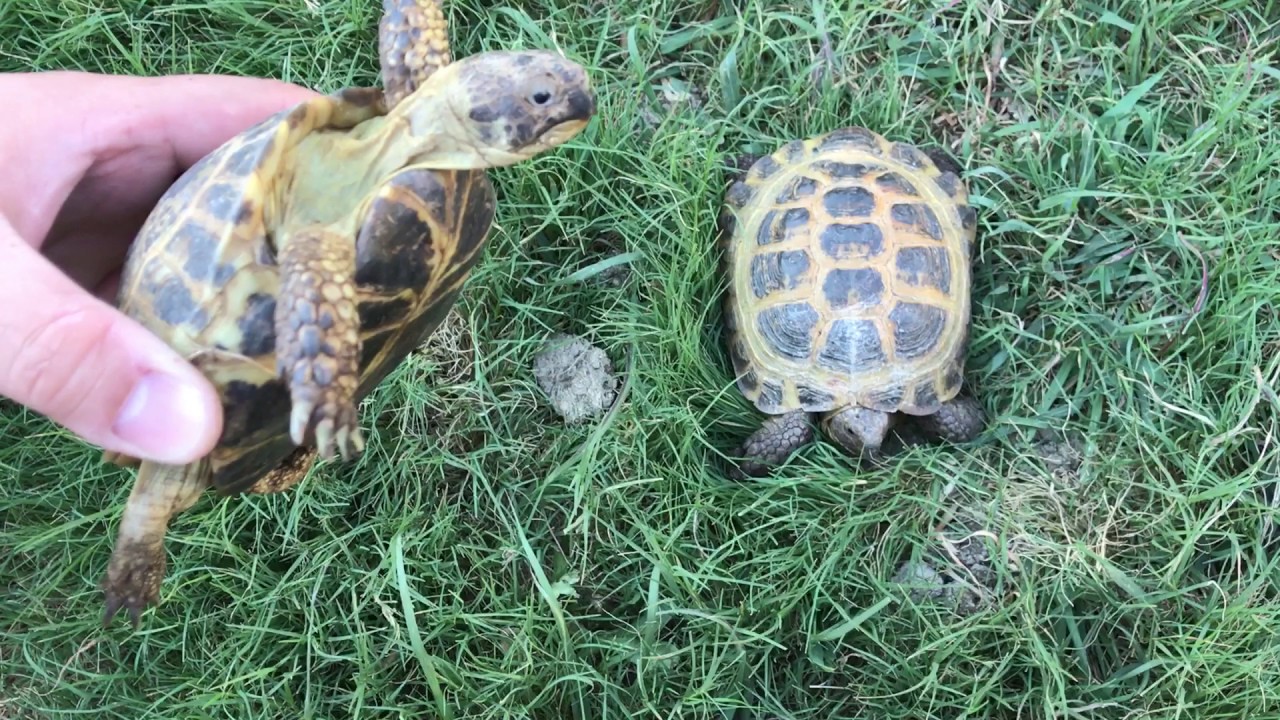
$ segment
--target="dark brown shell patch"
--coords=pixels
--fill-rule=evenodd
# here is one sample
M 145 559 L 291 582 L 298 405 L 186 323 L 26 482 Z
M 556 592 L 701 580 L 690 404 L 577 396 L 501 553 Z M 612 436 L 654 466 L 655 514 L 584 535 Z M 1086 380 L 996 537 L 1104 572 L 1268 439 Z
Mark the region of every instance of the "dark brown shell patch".
M 818 364 L 825 368 L 836 372 L 855 374 L 874 368 L 885 360 L 879 333 L 874 323 L 869 320 L 840 319 L 833 323 L 824 346 L 817 359 Z
M 241 380 L 231 380 L 221 390 L 224 419 L 220 443 L 233 447 L 280 417 L 275 409 L 288 406 L 290 401 L 289 389 L 283 381 L 275 379 L 262 385 L 258 385 Z
M 918 189 L 897 172 L 887 172 L 878 176 L 875 181 L 877 186 L 883 191 L 906 196 L 918 196 Z
M 456 171 L 456 184 L 450 189 L 442 185 L 436 171 L 420 170 L 424 177 L 420 178 L 407 177 L 408 171 L 396 176 L 396 182 L 419 190 L 427 186 L 444 188 L 445 197 L 453 200 L 453 211 L 443 217 L 451 220 L 456 231 L 456 243 L 453 258 L 471 258 L 465 265 L 452 267 L 451 276 L 459 271 L 468 272 L 476 260 L 475 255 L 487 239 L 496 209 L 496 197 L 491 182 L 482 169 Z M 429 203 L 434 196 L 434 190 L 429 194 L 420 195 Z
M 819 152 L 825 152 L 844 149 L 855 149 L 870 152 L 876 155 L 881 153 L 880 145 L 876 137 L 866 129 L 853 127 L 848 127 L 832 131 L 819 144 Z
M 757 245 L 766 245 L 790 240 L 806 230 L 810 220 L 810 212 L 805 208 L 790 208 L 780 213 L 776 210 L 770 210 L 764 217 L 757 232 Z
M 292 130 L 297 130 L 301 128 L 304 123 L 308 122 L 309 118 L 305 108 L 301 107 L 297 107 L 285 112 L 284 118 L 288 126 Z
M 959 190 L 959 178 L 955 173 L 948 171 L 941 174 L 936 180 L 937 185 L 952 198 L 957 197 Z
M 799 384 L 797 387 L 797 396 L 800 404 L 804 409 L 809 410 L 821 407 L 829 407 L 834 401 L 834 395 L 826 391 L 811 386 L 806 384 Z
M 746 352 L 746 347 L 742 340 L 738 339 L 729 344 L 729 354 L 736 374 L 742 374 L 747 371 L 749 364 Z
M 756 234 L 757 245 L 762 246 L 778 242 L 780 238 L 774 236 L 774 222 L 779 214 L 779 210 L 769 210 L 762 218 L 758 227 Z
M 239 210 L 236 217 L 236 223 L 239 225 L 245 225 L 252 222 L 257 212 L 257 204 L 251 199 L 246 199 L 241 202 Z
M 876 223 L 862 223 L 854 224 L 832 223 L 823 229 L 820 239 L 820 244 L 824 253 L 833 259 L 840 260 L 852 257 L 870 258 L 880 254 L 883 250 L 884 244 L 883 232 Z
M 904 390 L 901 384 L 897 384 L 880 388 L 869 393 L 865 401 L 870 408 L 892 413 L 900 405 Z
M 229 155 L 225 165 L 225 172 L 240 176 L 248 175 L 256 170 L 261 159 L 269 154 L 275 141 L 275 136 L 264 122 L 262 126 L 244 137 L 244 145 Z M 274 129 L 275 125 L 271 124 L 270 129 Z
M 939 220 L 932 208 L 925 204 L 897 203 L 892 206 L 890 211 L 891 219 L 900 229 L 917 233 L 931 238 L 937 241 L 941 241 L 943 236 Z
M 358 311 L 362 327 L 369 328 L 382 327 L 397 323 L 406 318 L 411 308 L 411 301 L 405 295 L 361 301 L 358 306 Z
M 868 217 L 876 210 L 876 197 L 864 187 L 834 187 L 823 195 L 823 201 L 824 207 L 831 216 L 839 218 L 852 217 Z
M 414 209 L 391 194 L 378 196 L 372 204 L 356 240 L 356 264 L 355 281 L 362 285 L 375 285 L 385 288 L 421 288 L 428 284 L 432 265 L 436 262 L 436 242 L 431 227 Z M 435 214 L 442 211 L 447 201 L 461 199 L 447 196 L 438 176 L 433 171 L 420 169 L 401 172 L 392 181 L 399 191 L 416 197 Z M 477 221 L 484 225 L 482 218 L 476 217 Z M 458 196 L 472 194 L 459 192 Z
M 780 166 L 776 160 L 771 156 L 766 155 L 760 158 L 752 167 L 749 174 L 754 178 L 761 180 L 767 179 L 779 171 Z
M 794 289 L 804 282 L 811 266 L 810 259 L 804 250 L 789 250 L 758 255 L 751 260 L 751 277 L 753 293 L 758 298 L 763 298 L 776 291 Z
M 241 193 L 238 186 L 224 182 L 215 184 L 207 188 L 204 199 L 204 205 L 211 216 L 221 221 L 234 222 L 239 216 Z
M 914 396 L 914 404 L 918 407 L 926 408 L 934 406 L 938 403 L 938 397 L 932 383 L 927 380 L 916 386 Z
M 940 308 L 929 305 L 902 302 L 897 304 L 889 314 L 889 318 L 894 325 L 894 340 L 896 357 L 905 360 L 912 360 L 922 357 L 935 349 L 945 328 L 946 312 Z
M 212 281 L 220 285 L 226 282 L 235 271 L 234 265 L 217 263 L 219 239 L 196 221 L 186 221 L 179 233 L 185 240 L 185 258 L 182 269 L 193 281 Z
M 972 230 L 976 225 L 976 212 L 971 206 L 967 205 L 957 207 L 958 216 L 962 227 L 966 230 Z
M 157 288 L 154 295 L 154 304 L 156 315 L 164 322 L 171 325 L 188 323 L 197 328 L 203 328 L 208 322 L 207 314 L 197 303 L 186 284 L 179 278 L 169 277 Z
M 251 357 L 267 354 L 275 349 L 275 322 L 276 299 L 270 294 L 254 292 L 248 297 L 245 312 L 237 319 L 237 326 L 242 336 L 240 352 Z
M 919 150 L 913 146 L 903 143 L 894 143 L 891 149 L 890 154 L 893 159 L 913 169 L 920 169 L 926 166 L 929 161 L 927 157 Z
M 879 272 L 870 268 L 856 268 L 852 269 L 836 268 L 828 272 L 823 284 L 823 294 L 832 309 L 841 309 L 853 306 L 871 307 L 879 303 L 885 288 Z
M 744 182 L 740 181 L 735 181 L 730 186 L 726 192 L 725 200 L 728 205 L 739 209 L 743 207 L 750 201 L 754 194 L 754 190 Z
M 759 404 L 763 407 L 771 410 L 779 408 L 782 402 L 782 388 L 775 381 L 765 381 L 760 388 Z
M 367 368 L 383 349 L 389 340 L 399 332 L 401 327 L 397 326 L 388 329 L 385 331 L 362 338 L 361 345 L 361 368 Z
M 860 179 L 872 172 L 884 171 L 884 166 L 859 163 L 848 163 L 831 160 L 821 160 L 813 164 L 814 168 L 828 175 L 835 181 Z
M 809 357 L 812 345 L 812 331 L 819 318 L 817 311 L 806 303 L 791 303 L 765 308 L 759 314 L 757 322 L 758 331 L 776 355 L 795 360 L 803 360 Z
M 944 391 L 949 394 L 953 394 L 958 391 L 962 383 L 963 379 L 960 368 L 953 366 L 947 369 L 944 375 L 943 384 Z
M 816 192 L 817 182 L 812 178 L 801 176 L 797 176 L 782 189 L 775 198 L 776 202 L 780 204 L 794 202 L 798 200 L 810 197 Z
M 915 286 L 932 286 L 945 293 L 950 289 L 951 271 L 949 257 L 945 249 L 941 247 L 904 247 L 899 250 L 896 258 L 897 278 L 906 283 Z
M 810 221 L 810 212 L 805 208 L 789 208 L 783 215 L 776 230 L 781 240 L 789 240 L 803 233 L 807 228 Z
M 786 163 L 790 164 L 798 162 L 803 156 L 805 151 L 805 143 L 801 140 L 792 140 L 779 149 L 784 158 Z

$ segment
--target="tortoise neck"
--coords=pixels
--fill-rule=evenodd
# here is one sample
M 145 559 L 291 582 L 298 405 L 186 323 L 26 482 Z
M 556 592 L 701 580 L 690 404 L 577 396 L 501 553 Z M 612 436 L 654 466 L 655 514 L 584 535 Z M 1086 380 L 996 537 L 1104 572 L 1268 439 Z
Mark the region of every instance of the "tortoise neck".
M 388 111 L 382 131 L 375 134 L 380 144 L 404 165 L 418 165 L 438 169 L 478 169 L 494 166 L 494 160 L 485 156 L 475 123 L 470 121 L 444 96 L 431 93 L 415 93 Z

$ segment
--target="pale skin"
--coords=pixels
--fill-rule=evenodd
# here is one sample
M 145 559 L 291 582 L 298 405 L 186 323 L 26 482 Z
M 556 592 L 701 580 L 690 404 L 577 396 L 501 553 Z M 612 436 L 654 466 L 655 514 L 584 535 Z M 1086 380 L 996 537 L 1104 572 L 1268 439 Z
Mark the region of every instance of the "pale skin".
M 0 132 L 0 157 L 5 158 L 6 172 L 0 174 L 0 385 L 0 394 L 50 418 L 89 442 L 113 452 L 175 464 L 191 462 L 208 453 L 220 433 L 222 419 L 213 387 L 189 362 L 112 306 L 123 256 L 146 215 L 179 172 L 235 134 L 275 112 L 313 96 L 314 92 L 280 81 L 205 75 L 143 78 L 69 72 L 0 75 L 0 96 L 23 100 L 12 105 Z

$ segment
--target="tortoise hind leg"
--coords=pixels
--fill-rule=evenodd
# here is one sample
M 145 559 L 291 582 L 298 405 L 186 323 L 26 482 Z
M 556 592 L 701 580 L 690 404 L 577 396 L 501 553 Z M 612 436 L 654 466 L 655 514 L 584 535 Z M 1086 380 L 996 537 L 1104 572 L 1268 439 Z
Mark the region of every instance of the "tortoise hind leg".
M 109 624 L 121 609 L 126 609 L 133 627 L 137 628 L 141 613 L 147 606 L 158 602 L 159 588 L 166 571 L 164 540 L 171 518 L 191 507 L 208 486 L 210 479 L 207 463 L 202 461 L 186 465 L 167 465 L 147 461 L 142 462 L 122 518 L 106 576 L 101 584 L 105 597 L 104 626 Z
M 132 627 L 138 627 L 141 614 L 146 607 L 158 602 L 159 588 L 166 573 L 164 539 L 172 517 L 190 508 L 209 485 L 208 465 L 202 461 L 191 465 L 174 466 L 143 462 L 123 516 L 106 576 L 100 585 L 105 596 L 104 627 L 123 609 L 127 611 Z M 261 494 L 284 492 L 298 483 L 315 462 L 316 452 L 313 448 L 298 448 L 277 467 L 258 480 L 247 492 Z
M 331 459 L 336 449 L 346 461 L 363 450 L 356 406 L 361 350 L 355 281 L 355 248 L 347 237 L 323 229 L 313 228 L 300 231 L 285 240 L 279 254 L 281 285 L 276 310 L 277 368 L 289 386 L 292 404 L 290 435 L 296 445 L 303 445 L 314 439 L 321 457 Z
M 737 479 L 765 476 L 797 450 L 812 441 L 813 435 L 809 414 L 801 409 L 789 413 L 768 417 L 757 431 L 750 435 L 733 454 L 742 460 L 730 468 L 731 475 Z

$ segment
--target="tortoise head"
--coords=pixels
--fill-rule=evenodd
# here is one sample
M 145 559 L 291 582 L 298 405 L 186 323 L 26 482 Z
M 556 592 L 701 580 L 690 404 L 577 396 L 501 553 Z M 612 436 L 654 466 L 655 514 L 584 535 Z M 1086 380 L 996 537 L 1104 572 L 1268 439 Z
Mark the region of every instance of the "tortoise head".
M 522 51 L 494 51 L 468 56 L 434 73 L 422 90 L 439 102 L 415 103 L 411 97 L 404 108 L 415 135 L 427 134 L 443 136 L 423 161 L 440 168 L 475 168 L 504 166 L 520 162 L 568 141 L 584 129 L 595 111 L 595 99 L 586 70 L 580 65 L 556 53 L 539 50 Z

